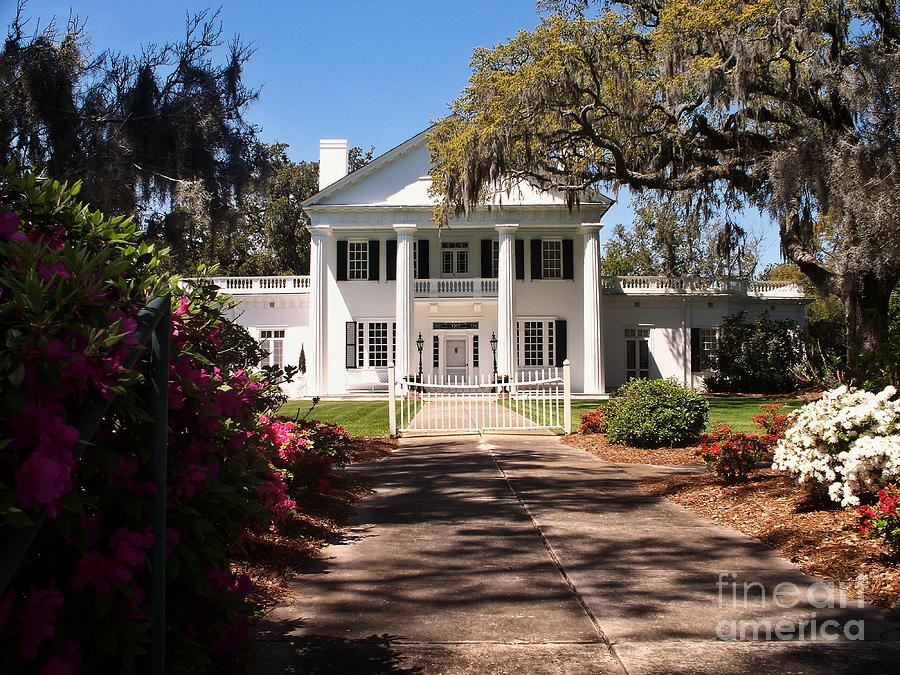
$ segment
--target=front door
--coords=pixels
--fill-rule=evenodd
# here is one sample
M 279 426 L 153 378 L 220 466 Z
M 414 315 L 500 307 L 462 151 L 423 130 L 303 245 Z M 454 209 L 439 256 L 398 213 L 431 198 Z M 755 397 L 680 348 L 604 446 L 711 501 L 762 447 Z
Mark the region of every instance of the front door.
M 458 381 L 465 382 L 468 374 L 467 349 L 467 338 L 463 337 L 448 337 L 445 341 L 445 360 L 446 382 L 451 383 Z

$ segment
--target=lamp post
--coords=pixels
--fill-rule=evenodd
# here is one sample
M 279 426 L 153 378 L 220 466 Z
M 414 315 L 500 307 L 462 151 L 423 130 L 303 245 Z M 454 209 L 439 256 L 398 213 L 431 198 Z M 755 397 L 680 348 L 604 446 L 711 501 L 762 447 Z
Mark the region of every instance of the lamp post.
M 496 383 L 498 374 L 497 367 L 497 350 L 498 340 L 495 333 L 492 332 L 492 336 L 490 340 L 490 345 L 492 350 L 493 356 L 493 370 L 494 380 Z
M 416 344 L 418 352 L 418 381 L 421 382 L 423 374 L 422 357 L 424 342 L 421 332 L 420 332 L 416 341 Z

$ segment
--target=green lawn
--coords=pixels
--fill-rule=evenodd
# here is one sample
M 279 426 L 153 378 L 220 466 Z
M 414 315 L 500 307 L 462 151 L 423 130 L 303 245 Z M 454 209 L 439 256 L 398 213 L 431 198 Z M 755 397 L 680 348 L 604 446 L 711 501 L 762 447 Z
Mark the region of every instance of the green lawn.
M 342 425 L 351 436 L 385 436 L 389 434 L 388 413 L 388 403 L 386 399 L 382 401 L 321 401 L 309 416 L 320 421 L 336 423 Z M 294 417 L 299 410 L 302 417 L 311 405 L 311 400 L 292 400 L 285 403 L 279 411 L 278 415 Z
M 735 431 L 743 433 L 754 433 L 758 431 L 751 420 L 759 411 L 759 406 L 765 404 L 782 404 L 793 410 L 803 405 L 803 401 L 768 398 L 736 397 L 709 397 L 709 430 L 718 423 L 725 423 Z M 579 427 L 581 414 L 595 409 L 602 401 L 592 400 L 572 400 L 572 417 L 573 431 Z
M 341 424 L 350 436 L 387 436 L 390 432 L 388 421 L 388 400 L 368 401 L 344 400 L 346 401 L 320 401 L 309 417 L 320 421 Z M 294 417 L 299 411 L 302 417 L 311 405 L 311 400 L 290 400 L 284 404 L 278 412 L 279 416 Z M 419 403 L 410 406 L 411 413 L 415 414 Z M 400 427 L 400 412 L 398 399 L 397 422 Z
M 319 403 L 311 415 L 314 419 L 341 424 L 351 436 L 384 436 L 389 434 L 388 415 L 388 401 L 324 401 Z M 709 414 L 710 428 L 716 423 L 723 422 L 729 425 L 735 431 L 748 433 L 757 431 L 752 422 L 753 415 L 758 414 L 760 404 L 781 403 L 792 409 L 802 406 L 801 401 L 772 398 L 730 397 L 709 397 L 710 410 Z M 573 431 L 577 431 L 582 414 L 596 408 L 603 401 L 593 400 L 572 400 L 572 423 Z M 298 410 L 304 414 L 311 404 L 310 400 L 293 400 L 287 402 L 279 411 L 279 415 L 294 417 Z

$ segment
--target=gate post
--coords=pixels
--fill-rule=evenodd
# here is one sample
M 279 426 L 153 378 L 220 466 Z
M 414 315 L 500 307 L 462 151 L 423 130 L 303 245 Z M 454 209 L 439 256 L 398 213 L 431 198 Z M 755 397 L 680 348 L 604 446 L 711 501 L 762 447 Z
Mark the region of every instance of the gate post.
M 564 412 L 563 429 L 565 434 L 570 434 L 572 429 L 571 412 L 571 368 L 569 360 L 565 359 L 563 365 L 564 393 Z
M 396 408 L 396 394 L 395 389 L 396 385 L 395 378 L 395 367 L 393 362 L 390 362 L 388 369 L 388 381 L 389 403 L 389 427 L 391 436 L 397 436 Z

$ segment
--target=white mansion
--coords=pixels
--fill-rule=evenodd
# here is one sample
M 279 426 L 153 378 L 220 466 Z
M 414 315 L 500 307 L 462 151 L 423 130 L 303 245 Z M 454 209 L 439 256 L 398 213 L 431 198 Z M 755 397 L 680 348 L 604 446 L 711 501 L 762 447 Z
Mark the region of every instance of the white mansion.
M 298 365 L 302 348 L 308 373 L 297 383 L 286 386 L 291 396 L 340 396 L 387 391 L 387 366 L 394 361 L 398 377 L 422 371 L 426 378 L 472 381 L 507 375 L 571 362 L 572 391 L 586 396 L 605 393 L 633 377 L 671 377 L 699 387 L 722 317 L 744 309 L 752 316 L 767 310 L 773 318 L 790 318 L 802 324 L 806 299 L 798 285 L 773 282 L 645 277 L 600 278 L 600 220 L 613 201 L 599 194 L 585 195 L 580 206 L 570 210 L 560 195 L 539 191 L 528 185 L 497 195 L 472 214 L 440 229 L 432 222 L 433 200 L 428 196 L 430 163 L 425 131 L 348 175 L 348 143 L 343 140 L 321 140 L 320 191 L 303 204 L 311 218 L 310 276 L 215 278 L 222 290 L 239 298 L 238 319 L 268 348 L 270 365 Z

